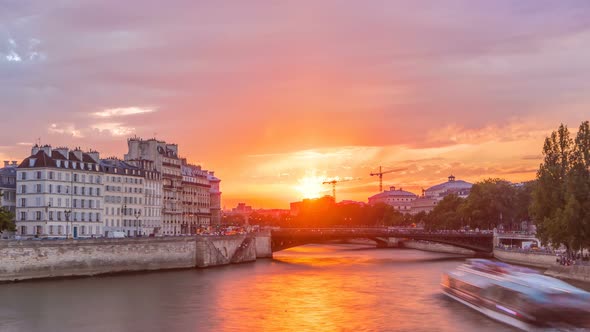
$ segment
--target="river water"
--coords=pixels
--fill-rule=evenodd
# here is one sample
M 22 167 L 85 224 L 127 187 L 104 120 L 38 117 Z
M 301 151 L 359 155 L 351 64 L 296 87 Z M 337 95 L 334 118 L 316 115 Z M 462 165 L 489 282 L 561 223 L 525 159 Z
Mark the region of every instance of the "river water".
M 441 294 L 439 285 L 441 272 L 456 267 L 464 259 L 444 254 L 398 249 L 376 249 L 355 245 L 309 245 L 275 253 L 275 259 L 216 268 L 120 275 L 73 279 L 36 281 L 0 285 L 0 332 L 23 331 L 214 331 L 498 331 L 514 331 L 510 328 L 495 322 L 464 306 L 449 300 Z

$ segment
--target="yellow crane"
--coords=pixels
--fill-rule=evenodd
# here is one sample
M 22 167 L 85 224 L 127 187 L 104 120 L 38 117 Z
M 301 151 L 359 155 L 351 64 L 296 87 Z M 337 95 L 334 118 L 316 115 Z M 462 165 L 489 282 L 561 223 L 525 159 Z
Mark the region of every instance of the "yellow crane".
M 370 175 L 373 176 L 379 176 L 379 192 L 383 192 L 382 186 L 382 182 L 383 174 L 384 174 L 401 171 L 408 169 L 406 168 L 401 168 L 393 169 L 385 171 L 382 171 L 382 166 L 379 166 L 379 172 L 374 172 L 376 173 L 371 172 Z
M 341 179 L 343 180 L 334 179 L 329 181 L 325 181 L 321 184 L 331 184 L 332 186 L 332 195 L 334 199 L 334 202 L 336 202 L 336 184 L 341 182 L 345 182 L 358 180 L 361 178 L 350 178 L 346 179 Z

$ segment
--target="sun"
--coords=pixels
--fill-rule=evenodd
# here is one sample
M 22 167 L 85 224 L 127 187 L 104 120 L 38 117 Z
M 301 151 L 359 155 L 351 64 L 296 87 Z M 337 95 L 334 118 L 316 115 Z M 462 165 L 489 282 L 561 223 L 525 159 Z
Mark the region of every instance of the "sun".
M 298 180 L 298 185 L 294 187 L 298 191 L 303 195 L 303 198 L 317 198 L 321 197 L 321 194 L 325 189 L 322 184 L 325 178 L 313 175 L 308 175 Z

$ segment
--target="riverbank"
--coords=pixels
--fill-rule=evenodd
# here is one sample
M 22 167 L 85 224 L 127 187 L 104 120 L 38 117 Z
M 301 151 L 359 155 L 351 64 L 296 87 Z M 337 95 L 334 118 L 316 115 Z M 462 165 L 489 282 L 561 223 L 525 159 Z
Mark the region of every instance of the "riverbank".
M 584 265 L 574 265 L 566 266 L 557 264 L 555 255 L 543 253 L 531 252 L 524 252 L 512 251 L 495 248 L 494 251 L 494 257 L 499 260 L 509 263 L 534 267 L 544 269 L 544 274 L 557 278 L 573 280 L 584 282 L 590 282 L 590 266 Z
M 262 233 L 256 234 L 225 236 L 206 236 L 114 239 L 103 238 L 79 240 L 54 240 L 0 241 L 0 282 L 5 282 L 49 278 L 58 278 L 144 271 L 211 267 L 237 263 L 252 262 L 259 258 L 273 257 L 270 246 L 270 234 Z
M 442 253 L 446 253 L 467 256 L 471 257 L 476 256 L 476 252 L 472 250 L 461 248 L 454 246 L 444 244 L 425 241 L 406 240 L 400 243 L 400 247 L 425 251 Z

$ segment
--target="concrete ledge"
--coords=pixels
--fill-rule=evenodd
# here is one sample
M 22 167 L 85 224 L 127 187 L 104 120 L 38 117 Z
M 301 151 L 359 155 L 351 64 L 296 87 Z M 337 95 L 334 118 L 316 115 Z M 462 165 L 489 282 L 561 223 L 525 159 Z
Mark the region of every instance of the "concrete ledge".
M 475 256 L 475 251 L 444 244 L 429 242 L 421 242 L 419 241 L 409 240 L 401 242 L 401 246 L 405 248 L 427 251 L 443 253 L 448 253 L 469 256 Z
M 82 240 L 0 240 L 0 282 L 44 278 L 84 276 L 125 272 L 204 267 L 255 261 L 258 247 L 262 250 L 270 249 L 270 234 L 267 240 L 263 238 L 259 242 L 255 235 L 249 235 L 137 238 L 114 239 L 102 238 Z
M 544 273 L 550 276 L 560 278 L 564 278 L 588 282 L 590 281 L 590 266 L 578 265 L 565 266 L 554 264 Z
M 535 253 L 515 252 L 503 250 L 495 248 L 493 253 L 495 258 L 504 262 L 525 265 L 544 268 L 548 268 L 556 264 L 555 259 L 556 259 L 555 255 Z

